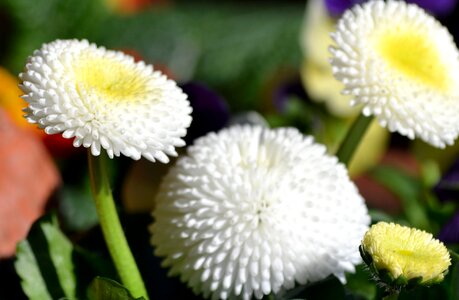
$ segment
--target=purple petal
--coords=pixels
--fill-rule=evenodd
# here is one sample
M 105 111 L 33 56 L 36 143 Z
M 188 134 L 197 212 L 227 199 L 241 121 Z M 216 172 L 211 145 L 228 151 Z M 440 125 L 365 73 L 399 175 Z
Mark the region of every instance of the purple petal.
M 457 0 L 407 0 L 406 2 L 410 3 L 414 3 L 426 10 L 430 11 L 432 14 L 439 15 L 446 15 L 452 12 L 455 7 L 457 3 Z M 335 17 L 339 17 L 346 10 L 357 4 L 367 2 L 364 0 L 324 0 L 325 5 L 330 15 Z
M 407 2 L 412 3 L 414 3 L 436 15 L 443 15 L 451 13 L 454 8 L 455 8 L 457 1 L 458 0 L 407 0 Z
M 433 190 L 436 195 L 440 201 L 459 201 L 459 159 L 453 165 L 446 173 L 442 178 L 439 183 L 435 186 Z
M 340 16 L 346 10 L 350 8 L 356 4 L 366 2 L 363 0 L 323 0 L 325 1 L 325 5 L 330 15 L 336 17 Z
M 441 230 L 438 236 L 438 239 L 447 244 L 459 243 L 459 213 L 456 213 L 453 217 Z
M 192 116 L 193 120 L 185 138 L 185 141 L 189 144 L 195 139 L 212 131 L 217 131 L 223 128 L 227 123 L 229 119 L 229 109 L 227 104 L 223 98 L 203 84 L 196 82 L 190 82 L 181 86 L 182 90 L 188 95 L 188 98 L 193 109 Z
M 273 104 L 275 108 L 278 112 L 284 112 L 288 101 L 293 97 L 296 97 L 302 99 L 306 99 L 308 98 L 305 91 L 300 79 L 298 79 L 286 83 L 282 85 L 274 92 L 273 99 Z

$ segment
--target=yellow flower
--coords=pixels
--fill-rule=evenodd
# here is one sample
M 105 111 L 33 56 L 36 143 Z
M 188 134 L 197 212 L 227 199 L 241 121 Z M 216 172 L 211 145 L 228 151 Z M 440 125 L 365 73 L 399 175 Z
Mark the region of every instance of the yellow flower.
M 380 222 L 371 227 L 365 235 L 360 248 L 363 259 L 382 282 L 390 286 L 395 285 L 399 287 L 414 284 L 428 285 L 441 282 L 446 274 L 451 263 L 449 253 L 446 247 L 438 240 L 433 238 L 432 234 L 416 229 L 407 227 L 392 223 Z

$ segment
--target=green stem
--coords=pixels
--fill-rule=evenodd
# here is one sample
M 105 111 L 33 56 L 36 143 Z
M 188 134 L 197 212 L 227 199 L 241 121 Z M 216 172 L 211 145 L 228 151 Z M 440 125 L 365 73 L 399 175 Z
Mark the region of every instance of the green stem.
M 448 249 L 453 262 L 454 263 L 459 263 L 459 254 L 454 251 L 450 249 Z
M 373 119 L 372 117 L 366 117 L 361 113 L 354 122 L 348 131 L 336 154 L 340 162 L 348 166 L 351 160 L 353 155 L 365 133 L 369 125 Z
M 105 153 L 98 156 L 93 156 L 88 150 L 88 160 L 92 191 L 95 202 L 101 228 L 109 251 L 118 273 L 124 286 L 131 292 L 134 297 L 144 297 L 149 299 L 141 276 L 126 239 L 119 219 L 111 191 L 106 169 L 106 161 L 107 157 Z

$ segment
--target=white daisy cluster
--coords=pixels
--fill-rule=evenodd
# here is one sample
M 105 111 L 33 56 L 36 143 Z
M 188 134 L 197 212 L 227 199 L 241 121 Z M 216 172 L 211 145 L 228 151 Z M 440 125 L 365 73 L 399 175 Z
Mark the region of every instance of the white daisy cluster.
M 338 22 L 336 31 L 331 35 L 337 45 L 331 47 L 332 58 L 331 62 L 334 76 L 346 85 L 342 93 L 353 96 L 352 105 L 363 104 L 363 113 L 368 116 L 373 115 L 377 117 L 381 125 L 388 128 L 392 132 L 396 131 L 412 139 L 418 137 L 434 146 L 442 148 L 453 143 L 459 133 L 459 53 L 451 35 L 439 22 L 415 5 L 399 1 L 389 1 L 375 0 L 353 8 L 345 13 Z
M 90 148 L 93 155 L 99 155 L 103 147 L 110 157 L 123 155 L 136 159 L 143 157 L 153 161 L 169 162 L 168 156 L 177 156 L 175 148 L 186 145 L 182 138 L 191 122 L 191 108 L 186 96 L 174 81 L 168 79 L 158 71 L 154 71 L 152 66 L 141 62 L 134 62 L 133 58 L 120 52 L 108 50 L 84 40 L 57 40 L 43 46 L 30 57 L 24 71 L 20 76 L 22 82 L 20 86 L 25 95 L 21 97 L 29 104 L 25 110 L 27 120 L 32 123 L 36 123 L 49 134 L 61 133 L 66 138 L 74 138 L 74 146 Z
M 360 262 L 358 247 L 370 221 L 364 201 L 351 181 L 344 166 L 337 161 L 336 157 L 328 156 L 324 146 L 314 143 L 313 138 L 303 136 L 298 130 L 291 128 L 271 130 L 257 126 L 236 126 L 200 138 L 188 150 L 187 156 L 181 157 L 165 178 L 156 199 L 156 208 L 153 213 L 155 221 L 151 227 L 152 243 L 156 248 L 155 254 L 166 257 L 162 265 L 171 267 L 170 275 L 180 275 L 195 292 L 214 299 L 238 296 L 248 300 L 253 294 L 257 298 L 293 287 L 296 281 L 301 284 L 322 279 L 332 274 L 345 281 L 344 272 L 354 270 L 354 265 Z

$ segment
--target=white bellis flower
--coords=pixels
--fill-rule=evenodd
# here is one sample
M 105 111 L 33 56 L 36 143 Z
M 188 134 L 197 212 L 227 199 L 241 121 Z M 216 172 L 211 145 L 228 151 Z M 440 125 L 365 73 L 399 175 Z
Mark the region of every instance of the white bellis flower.
M 363 105 L 363 115 L 375 115 L 382 126 L 413 139 L 417 137 L 432 145 L 440 148 L 453 144 L 459 133 L 459 53 L 451 35 L 440 23 L 417 6 L 400 1 L 390 1 L 375 0 L 354 7 L 346 12 L 338 22 L 336 31 L 332 35 L 335 45 L 330 48 L 332 55 L 331 63 L 334 76 L 346 85 L 342 93 L 352 96 L 351 105 Z
M 303 136 L 297 129 L 289 128 L 271 130 L 257 126 L 237 126 L 199 138 L 188 150 L 187 156 L 181 157 L 167 175 L 162 183 L 156 199 L 156 208 L 153 213 L 155 221 L 150 228 L 156 255 L 166 257 L 162 265 L 171 267 L 170 275 L 179 275 L 195 292 L 214 299 L 238 296 L 247 300 L 253 295 L 259 299 L 268 294 L 293 287 L 296 282 L 303 284 L 323 279 L 332 274 L 345 281 L 344 272 L 354 270 L 354 265 L 360 262 L 358 247 L 370 220 L 363 200 L 348 176 L 345 167 L 334 157 L 327 155 L 324 146 L 314 143 L 312 138 Z
M 186 145 L 182 138 L 191 122 L 191 110 L 187 97 L 175 83 L 143 62 L 135 62 L 132 57 L 117 51 L 107 50 L 85 40 L 56 40 L 35 51 L 28 60 L 24 72 L 20 74 L 21 83 L 20 87 L 25 94 L 21 97 L 29 104 L 25 111 L 27 120 L 31 123 L 36 123 L 49 134 L 61 133 L 66 138 L 74 138 L 73 143 L 75 147 L 83 146 L 91 149 L 91 153 L 97 157 L 103 148 L 111 158 L 122 154 L 137 160 L 143 157 L 152 161 L 158 160 L 165 163 L 169 161 L 168 156 L 177 156 L 175 148 Z

